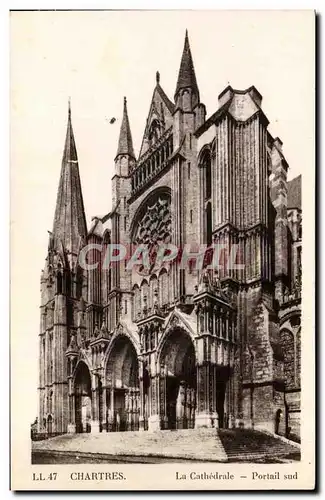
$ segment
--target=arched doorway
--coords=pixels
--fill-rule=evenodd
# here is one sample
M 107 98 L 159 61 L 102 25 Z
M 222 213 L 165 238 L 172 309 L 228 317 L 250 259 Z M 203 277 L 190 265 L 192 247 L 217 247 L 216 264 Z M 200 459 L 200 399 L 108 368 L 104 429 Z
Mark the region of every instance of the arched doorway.
M 51 435 L 53 431 L 52 428 L 52 424 L 53 420 L 51 415 L 48 415 L 47 422 L 47 431 L 49 435 Z
M 91 404 L 91 381 L 90 374 L 89 370 L 87 366 L 84 362 L 80 362 L 77 367 L 75 378 L 75 411 L 76 431 L 77 433 L 90 432 L 91 430 L 91 417 L 92 413 Z
M 195 420 L 196 394 L 196 370 L 195 349 L 191 338 L 189 334 L 183 330 L 177 328 L 170 333 L 165 342 L 160 355 L 160 360 L 161 372 L 164 377 L 164 386 L 162 389 L 165 395 L 164 414 L 164 422 L 163 427 L 169 429 L 181 428 L 179 429 L 194 428 Z
M 106 378 L 108 387 L 106 401 L 106 413 L 107 427 L 108 431 L 116 431 L 139 430 L 140 400 L 139 375 L 137 354 L 134 346 L 128 337 L 124 335 L 121 335 L 116 338 L 108 359 L 106 370 Z

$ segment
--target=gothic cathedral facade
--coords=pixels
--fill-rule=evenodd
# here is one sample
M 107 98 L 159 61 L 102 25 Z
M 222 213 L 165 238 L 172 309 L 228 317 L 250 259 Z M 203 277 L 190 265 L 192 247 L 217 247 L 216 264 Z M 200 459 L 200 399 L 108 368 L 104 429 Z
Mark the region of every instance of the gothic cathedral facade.
M 144 431 L 206 427 L 247 427 L 299 435 L 300 421 L 301 212 L 301 176 L 287 182 L 288 165 L 282 151 L 282 142 L 268 132 L 268 120 L 261 108 L 262 96 L 254 86 L 244 90 L 235 90 L 229 86 L 220 94 L 218 110 L 208 118 L 199 93 L 187 32 L 173 100 L 169 99 L 162 88 L 158 72 L 139 156 L 135 157 L 125 98 L 112 187 L 112 209 L 105 217 L 93 219 L 91 229 L 87 229 L 70 108 L 53 228 L 50 234 L 46 261 L 41 277 L 41 322 L 39 338 L 39 399 L 38 432 L 50 435 L 81 432 Z M 154 251 L 162 242 L 183 249 L 190 244 L 222 245 L 229 250 L 236 246 L 243 260 L 243 266 L 220 266 L 220 270 L 196 269 L 195 265 L 182 266 L 180 260 L 163 262 L 160 266 L 138 266 L 137 272 L 130 271 L 124 262 L 106 268 L 102 264 L 106 250 L 122 243 L 129 250 L 144 245 Z M 80 254 L 88 248 L 88 261 L 99 264 L 85 269 L 80 263 Z

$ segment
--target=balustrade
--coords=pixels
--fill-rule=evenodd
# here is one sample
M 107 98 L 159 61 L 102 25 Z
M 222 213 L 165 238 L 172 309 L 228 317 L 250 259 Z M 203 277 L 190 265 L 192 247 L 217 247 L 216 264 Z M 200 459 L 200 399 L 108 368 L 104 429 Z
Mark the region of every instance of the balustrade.
M 167 165 L 169 158 L 172 152 L 173 148 L 172 136 L 169 129 L 167 138 L 164 137 L 165 142 L 161 142 L 155 150 L 151 152 L 148 156 L 143 159 L 139 165 L 135 167 L 131 175 L 132 175 L 131 183 L 132 189 L 132 194 L 142 187 L 148 182 L 159 172 Z

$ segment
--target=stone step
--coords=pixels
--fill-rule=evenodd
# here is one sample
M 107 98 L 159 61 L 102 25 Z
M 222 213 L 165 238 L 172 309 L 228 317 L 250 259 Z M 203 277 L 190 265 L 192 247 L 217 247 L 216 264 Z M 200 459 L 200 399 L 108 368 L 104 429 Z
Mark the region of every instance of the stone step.
M 219 429 L 218 434 L 227 455 L 228 459 L 233 459 L 235 456 L 244 460 L 246 456 L 254 457 L 259 455 L 279 457 L 292 456 L 299 457 L 300 453 L 299 449 L 295 446 L 281 440 L 269 434 L 254 430 L 248 429 Z
M 119 456 L 157 456 L 169 458 L 179 458 L 191 460 L 198 460 L 222 462 L 228 460 L 222 444 L 217 433 L 214 429 L 200 429 L 196 430 L 158 431 L 153 433 L 147 432 L 130 432 L 87 434 L 68 434 L 52 438 L 45 441 L 38 441 L 33 443 L 33 451 L 58 451 L 92 453 L 98 453 Z
M 258 431 L 247 429 L 196 429 L 192 430 L 170 430 L 151 432 L 146 431 L 142 432 L 124 432 L 89 434 L 68 434 L 51 438 L 47 440 L 33 442 L 33 453 L 63 452 L 67 454 L 95 454 L 106 456 L 109 462 L 109 457 L 118 457 L 135 461 L 135 456 L 140 460 L 146 457 L 160 457 L 165 459 L 206 461 L 215 462 L 260 460 L 267 456 L 269 460 L 292 459 L 299 459 L 299 449 L 268 434 Z

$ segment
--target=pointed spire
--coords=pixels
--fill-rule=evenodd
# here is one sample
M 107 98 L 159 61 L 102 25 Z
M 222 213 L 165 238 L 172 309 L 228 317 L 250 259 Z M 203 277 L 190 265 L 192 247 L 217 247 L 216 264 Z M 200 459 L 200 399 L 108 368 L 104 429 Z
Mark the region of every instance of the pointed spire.
M 69 99 L 68 110 L 68 117 L 67 130 L 60 177 L 52 235 L 55 248 L 58 249 L 61 244 L 66 251 L 77 253 L 79 244 L 80 237 L 85 237 L 87 233 L 85 214 L 79 172 L 77 152 L 75 142 L 72 126 L 71 115 L 71 107 Z
M 188 31 L 186 30 L 184 46 L 180 67 L 179 72 L 177 84 L 175 93 L 175 97 L 177 95 L 180 89 L 185 88 L 191 88 L 196 91 L 199 96 L 199 91 L 197 83 L 196 78 L 193 61 L 191 53 L 188 35 Z
M 71 104 L 70 99 L 69 97 L 68 104 L 68 118 L 67 131 L 65 144 L 63 156 L 63 161 L 70 162 L 76 162 L 78 161 L 76 148 L 73 131 L 72 127 L 71 116 Z
M 132 138 L 129 121 L 128 117 L 127 106 L 127 101 L 125 96 L 124 98 L 123 117 L 120 132 L 117 152 L 116 157 L 120 155 L 128 155 L 135 159 L 135 154 L 134 154 Z

